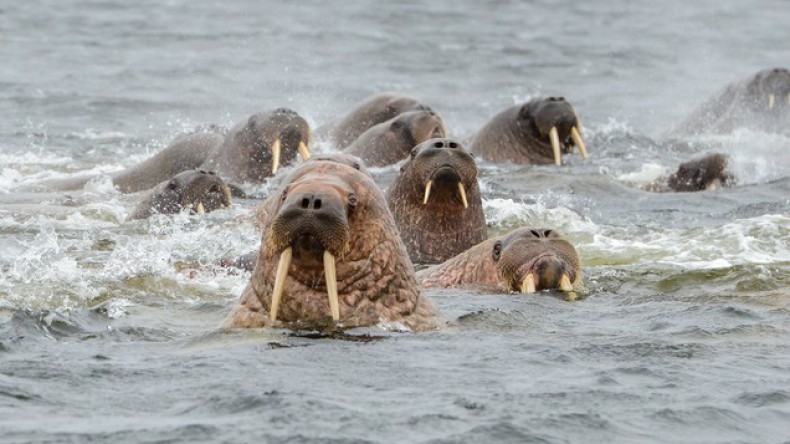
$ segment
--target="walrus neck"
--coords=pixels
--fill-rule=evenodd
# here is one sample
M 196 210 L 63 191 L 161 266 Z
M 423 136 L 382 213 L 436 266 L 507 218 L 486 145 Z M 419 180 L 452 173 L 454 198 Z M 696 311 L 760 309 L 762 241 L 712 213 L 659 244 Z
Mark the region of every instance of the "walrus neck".
M 441 264 L 419 271 L 417 275 L 418 280 L 423 287 L 443 288 L 457 286 L 472 286 L 495 287 L 499 286 L 499 278 L 495 263 L 492 256 L 493 246 L 497 239 L 489 239 L 450 259 Z

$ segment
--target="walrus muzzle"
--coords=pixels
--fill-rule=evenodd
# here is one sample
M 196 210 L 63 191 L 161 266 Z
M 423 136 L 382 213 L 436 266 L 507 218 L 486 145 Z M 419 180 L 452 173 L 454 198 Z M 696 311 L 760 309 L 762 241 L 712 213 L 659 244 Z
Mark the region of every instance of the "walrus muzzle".
M 283 296 L 286 280 L 292 265 L 299 267 L 300 263 L 293 263 L 294 251 L 301 257 L 314 257 L 320 255 L 323 263 L 324 275 L 332 318 L 336 321 L 340 319 L 336 269 L 336 258 L 344 255 L 348 248 L 349 240 L 349 229 L 347 215 L 347 205 L 335 191 L 316 191 L 305 193 L 298 193 L 287 198 L 273 224 L 267 240 L 267 247 L 272 251 L 281 252 L 277 268 L 270 310 L 270 319 L 276 320 L 279 306 Z
M 581 125 L 577 116 L 571 105 L 563 98 L 551 97 L 536 104 L 530 112 L 533 119 L 533 125 L 542 138 L 548 138 L 552 148 L 555 164 L 562 165 L 562 152 L 572 153 L 574 146 L 578 147 L 582 158 L 588 158 L 586 147 L 579 129 Z

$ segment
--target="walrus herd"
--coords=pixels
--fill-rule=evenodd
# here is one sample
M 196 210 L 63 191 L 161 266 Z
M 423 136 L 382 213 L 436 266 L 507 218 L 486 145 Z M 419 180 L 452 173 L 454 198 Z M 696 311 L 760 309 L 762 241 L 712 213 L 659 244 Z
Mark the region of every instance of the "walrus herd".
M 293 110 L 283 108 L 256 114 L 226 132 L 215 125 L 178 137 L 169 146 L 146 161 L 110 176 L 115 186 L 125 194 L 150 189 L 130 217 L 134 219 L 186 210 L 201 214 L 231 205 L 231 194 L 242 194 L 237 185 L 275 180 L 274 190 L 259 206 L 256 218 L 263 235 L 260 250 L 245 261 L 252 271 L 249 284 L 224 323 L 226 327 L 343 328 L 380 325 L 415 331 L 433 330 L 444 324 L 434 304 L 420 292 L 420 288 L 480 287 L 518 293 L 554 290 L 568 293 L 580 288 L 582 272 L 579 256 L 573 246 L 551 228 L 522 227 L 492 239 L 488 236 L 476 161 L 563 165 L 564 157 L 578 150 L 582 158 L 588 157 L 580 118 L 571 103 L 562 97 L 537 98 L 501 111 L 468 140 L 468 149 L 457 139 L 450 137 L 440 114 L 411 97 L 385 93 L 370 97 L 345 114 L 319 127 L 313 136 L 336 152 L 311 153 L 311 133 L 306 120 Z M 680 124 L 672 135 L 727 131 L 744 126 L 767 131 L 788 132 L 790 119 L 790 71 L 777 68 L 760 71 L 749 79 L 730 85 Z M 735 185 L 726 154 L 711 153 L 681 164 L 676 172 L 645 188 L 649 191 L 691 192 Z M 381 167 L 400 163 L 400 171 L 391 186 L 381 191 L 368 167 Z M 80 189 L 92 177 L 84 176 L 42 183 L 57 190 Z M 294 165 L 283 178 L 277 171 Z M 414 264 L 430 265 L 416 273 Z

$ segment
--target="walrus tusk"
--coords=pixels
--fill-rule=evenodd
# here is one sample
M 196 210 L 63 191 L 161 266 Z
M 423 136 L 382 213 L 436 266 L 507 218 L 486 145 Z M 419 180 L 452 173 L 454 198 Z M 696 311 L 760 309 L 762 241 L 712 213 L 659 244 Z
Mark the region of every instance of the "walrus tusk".
M 522 282 L 520 288 L 520 293 L 526 293 L 530 294 L 536 292 L 536 286 L 534 276 L 532 273 L 529 273 Z
M 458 182 L 458 187 L 465 210 L 467 207 L 468 209 L 468 203 L 466 194 L 464 186 L 462 182 Z
M 325 250 L 323 256 L 324 270 L 330 309 L 332 317 L 334 321 L 339 321 L 340 317 L 339 308 L 339 300 L 337 287 L 336 266 L 335 257 L 327 250 Z
M 272 163 L 272 175 L 276 175 L 279 165 L 280 161 L 281 147 L 281 142 L 279 138 L 273 143 L 272 149 L 273 158 Z
M 555 162 L 556 165 L 560 165 L 562 164 L 560 148 L 558 133 L 556 127 L 552 127 L 549 133 L 549 135 L 554 154 Z
M 425 191 L 423 205 L 427 204 L 430 194 L 432 184 L 432 180 L 429 180 L 426 185 L 426 189 Z
M 768 105 L 769 109 L 773 109 L 775 104 L 775 95 L 773 94 L 768 94 Z
M 292 256 L 292 248 L 288 247 L 281 253 L 277 268 L 270 310 L 270 318 L 272 321 L 276 320 L 279 307 L 283 294 L 284 286 L 285 282 L 291 262 Z
M 581 156 L 586 159 L 588 156 L 584 142 L 581 135 L 575 126 L 571 128 L 571 137 L 574 143 L 579 149 Z
M 311 156 L 309 150 L 304 142 L 300 142 L 297 149 L 298 152 L 304 160 L 309 160 Z
M 559 290 L 567 292 L 573 291 L 573 286 L 570 281 L 569 277 L 567 273 L 563 273 L 563 274 L 560 280 L 559 286 Z
M 204 214 L 206 213 L 205 208 L 202 202 L 199 202 L 196 208 L 196 213 L 199 214 Z

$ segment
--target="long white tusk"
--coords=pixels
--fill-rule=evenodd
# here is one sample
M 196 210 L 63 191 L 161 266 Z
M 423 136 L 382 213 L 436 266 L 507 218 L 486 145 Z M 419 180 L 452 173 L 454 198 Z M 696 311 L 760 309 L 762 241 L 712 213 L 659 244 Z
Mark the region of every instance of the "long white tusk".
M 196 208 L 196 213 L 199 214 L 204 214 L 206 213 L 205 208 L 202 202 L 199 202 Z
M 520 288 L 521 293 L 525 293 L 530 294 L 536 292 L 536 286 L 534 276 L 532 273 L 529 273 L 522 282 Z
M 432 184 L 432 180 L 429 180 L 426 186 L 426 190 L 425 191 L 423 205 L 427 204 L 430 194 Z
M 463 204 L 465 209 L 468 208 L 468 203 L 466 194 L 465 189 L 463 183 L 459 182 L 458 183 L 458 187 L 461 197 Z
M 273 156 L 272 165 L 272 175 L 276 174 L 280 163 L 281 143 L 279 137 L 274 143 L 272 147 L 272 158 Z
M 573 286 L 570 281 L 569 277 L 567 273 L 563 273 L 559 285 L 559 290 L 567 292 L 573 291 Z
M 336 266 L 335 258 L 329 251 L 325 250 L 323 256 L 324 270 L 330 309 L 332 317 L 334 321 L 339 321 L 340 317 L 339 306 L 339 300 L 337 287 Z
M 280 303 L 282 299 L 285 281 L 291 263 L 292 255 L 292 248 L 288 246 L 281 254 L 276 273 L 276 278 L 273 291 L 270 312 L 270 318 L 272 321 L 276 320 Z
M 297 149 L 298 152 L 304 160 L 306 160 L 310 159 L 311 155 L 307 146 L 304 142 L 300 142 Z
M 560 165 L 562 164 L 560 148 L 558 133 L 556 127 L 552 127 L 549 133 L 549 135 L 554 154 L 555 162 L 556 165 Z
M 575 145 L 578 146 L 581 156 L 586 159 L 588 156 L 584 142 L 581 135 L 575 126 L 571 128 L 571 137 Z
M 771 93 L 772 94 L 768 94 L 768 105 L 769 109 L 773 109 L 775 104 L 775 95 Z

